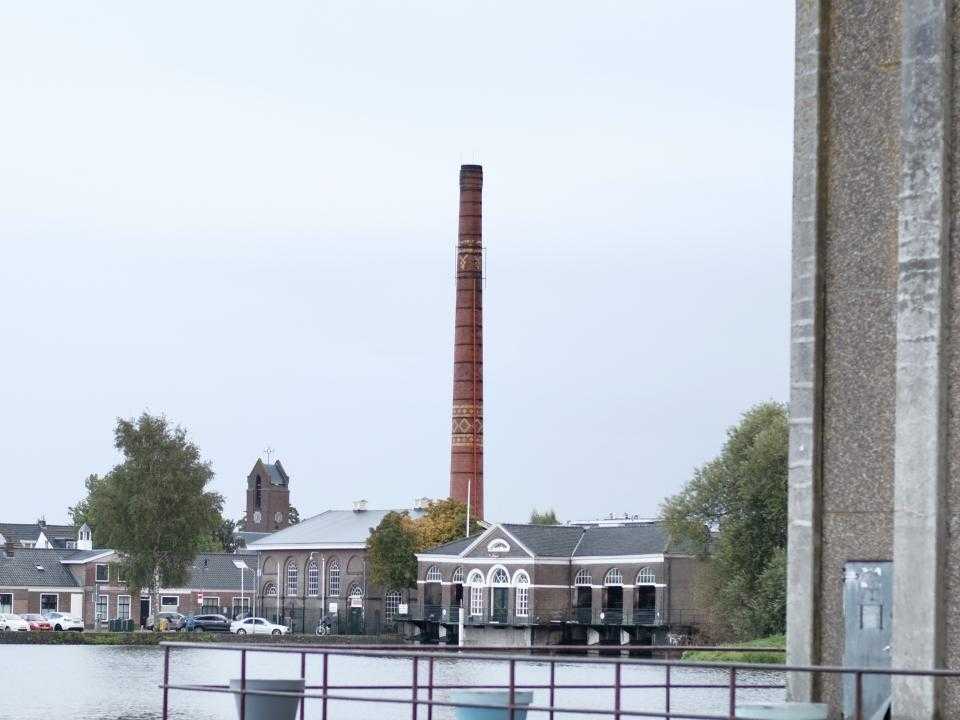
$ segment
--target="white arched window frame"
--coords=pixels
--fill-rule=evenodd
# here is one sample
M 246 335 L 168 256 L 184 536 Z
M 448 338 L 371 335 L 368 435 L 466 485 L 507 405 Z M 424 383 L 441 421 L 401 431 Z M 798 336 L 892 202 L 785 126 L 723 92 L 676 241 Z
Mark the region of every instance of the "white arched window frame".
M 604 579 L 604 586 L 623 586 L 623 579 L 622 572 L 617 568 L 611 568 L 607 573 Z
M 286 576 L 286 595 L 289 597 L 294 597 L 298 594 L 299 582 L 299 574 L 297 565 L 294 560 L 290 560 L 287 565 Z
M 442 576 L 441 572 L 438 567 L 439 566 L 434 565 L 429 568 L 426 574 L 426 582 L 442 582 Z
M 577 586 L 592 586 L 592 577 L 590 573 L 586 568 L 581 568 L 576 575 L 574 583 Z
M 505 553 L 510 551 L 510 546 L 503 538 L 496 538 L 487 544 L 487 551 L 493 553 Z
M 651 567 L 645 567 L 640 569 L 636 578 L 636 585 L 656 585 L 656 573 Z
M 467 580 L 467 585 L 470 589 L 470 616 L 482 616 L 484 603 L 483 601 L 484 585 L 484 578 L 482 572 L 477 569 L 473 569 L 469 574 Z
M 309 596 L 315 597 L 320 594 L 320 576 L 318 562 L 311 560 L 308 565 L 307 572 L 307 592 Z
M 515 605 L 515 614 L 519 617 L 527 617 L 529 614 L 529 603 L 530 579 L 528 574 L 522 570 L 518 570 L 514 576 L 513 583 L 516 588 Z
M 361 599 L 364 595 L 362 587 L 358 584 L 354 584 L 351 588 L 349 596 L 352 598 L 360 597 Z
M 277 585 L 271 582 L 267 583 L 264 589 L 264 596 L 268 596 L 273 597 L 277 596 Z
M 451 580 L 453 584 L 464 584 L 464 574 L 462 566 L 458 566 L 454 571 L 452 575 L 452 580 Z
M 499 586 L 501 587 L 510 585 L 510 577 L 508 571 L 501 565 L 496 565 L 491 568 L 488 574 L 487 584 L 490 586 Z
M 394 622 L 399 612 L 399 607 L 402 597 L 400 591 L 396 590 L 392 590 L 385 594 L 385 621 Z
M 340 566 L 338 560 L 332 560 L 328 569 L 328 595 L 331 597 L 339 597 L 340 593 Z

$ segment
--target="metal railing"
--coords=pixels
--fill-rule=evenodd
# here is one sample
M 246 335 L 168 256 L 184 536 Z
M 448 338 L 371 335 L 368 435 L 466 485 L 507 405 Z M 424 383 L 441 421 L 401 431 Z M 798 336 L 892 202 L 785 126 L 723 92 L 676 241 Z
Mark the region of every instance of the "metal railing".
M 411 607 L 409 614 L 399 617 L 405 620 L 458 624 L 460 612 L 464 612 L 464 624 L 475 626 L 489 623 L 519 625 L 547 625 L 559 623 L 574 623 L 582 625 L 672 626 L 685 626 L 696 627 L 702 625 L 706 618 L 701 611 L 678 609 L 667 610 L 656 608 L 607 608 L 579 607 L 567 608 L 531 607 L 528 616 L 518 616 L 505 609 L 494 610 L 487 606 L 478 615 L 454 605 L 420 605 Z
M 952 679 L 960 678 L 960 670 L 913 670 L 697 662 L 616 657 L 570 657 L 568 653 L 583 653 L 584 646 L 542 646 L 529 649 L 530 654 L 517 655 L 515 648 L 496 647 L 474 648 L 469 651 L 408 649 L 399 650 L 394 646 L 370 646 L 354 649 L 337 646 L 261 646 L 174 642 L 163 642 L 162 720 L 170 718 L 169 699 L 171 691 L 218 693 L 240 695 L 239 718 L 245 720 L 246 701 L 250 695 L 299 698 L 299 720 L 305 720 L 306 700 L 318 701 L 321 720 L 328 720 L 328 701 L 410 706 L 412 719 L 417 720 L 423 710 L 427 720 L 433 720 L 434 708 L 464 707 L 500 710 L 512 718 L 517 710 L 543 713 L 552 720 L 558 714 L 608 716 L 617 720 L 628 717 L 683 718 L 690 720 L 736 720 L 738 691 L 783 688 L 785 684 L 744 680 L 747 673 L 801 673 L 853 677 L 854 699 L 850 720 L 865 720 L 863 713 L 863 686 L 865 677 L 927 678 Z M 240 653 L 239 689 L 221 684 L 170 683 L 171 651 L 181 649 Z M 304 692 L 287 692 L 247 689 L 247 662 L 249 653 L 275 653 L 299 655 Z M 329 664 L 332 657 L 387 658 L 410 664 L 410 683 L 367 684 L 330 682 Z M 464 684 L 436 682 L 435 663 L 452 656 L 464 659 L 502 662 L 509 674 L 507 683 Z M 695 689 L 724 690 L 726 709 L 718 714 L 675 709 L 677 693 Z M 557 666 L 574 664 L 611 670 L 610 682 L 574 683 L 557 681 Z M 437 698 L 437 691 L 459 690 L 504 690 L 508 695 L 507 705 L 460 702 Z M 561 690 L 605 690 L 610 692 L 610 706 L 602 708 L 559 704 L 557 694 Z M 658 689 L 664 692 L 664 709 L 631 709 L 624 706 L 624 690 Z M 630 682 L 624 679 L 623 670 L 639 666 L 662 669 L 664 682 Z M 547 664 L 548 681 L 535 683 L 518 681 L 517 667 L 524 663 Z M 694 668 L 725 672 L 726 682 L 684 682 L 682 670 Z M 516 693 L 523 690 L 546 690 L 547 704 L 517 704 Z M 320 658 L 319 683 L 307 676 L 307 657 Z M 722 650 L 728 652 L 750 652 L 753 648 L 689 647 L 683 650 Z M 646 648 L 670 655 L 679 649 L 668 646 Z M 387 691 L 407 691 L 410 697 L 388 697 Z M 763 649 L 767 652 L 782 652 L 782 649 Z

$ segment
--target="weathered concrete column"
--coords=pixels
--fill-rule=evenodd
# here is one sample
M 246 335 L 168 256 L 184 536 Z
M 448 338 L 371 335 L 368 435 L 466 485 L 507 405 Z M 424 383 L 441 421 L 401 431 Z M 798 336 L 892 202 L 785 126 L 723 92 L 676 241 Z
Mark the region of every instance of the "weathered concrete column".
M 943 667 L 943 530 L 945 513 L 944 482 L 946 459 L 947 402 L 946 353 L 949 270 L 949 187 L 947 173 L 951 128 L 951 0 L 903 0 L 901 171 L 899 219 L 899 244 L 894 522 L 893 666 L 902 668 L 925 669 Z M 937 710 L 937 683 L 930 679 L 894 678 L 894 711 L 897 718 L 934 718 Z

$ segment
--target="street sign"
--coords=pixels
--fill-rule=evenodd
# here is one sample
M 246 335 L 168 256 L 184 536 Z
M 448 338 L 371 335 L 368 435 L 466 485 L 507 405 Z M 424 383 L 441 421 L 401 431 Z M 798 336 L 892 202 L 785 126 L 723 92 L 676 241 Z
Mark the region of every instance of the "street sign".
M 328 611 L 331 613 L 337 613 L 338 609 L 338 603 L 336 602 L 330 602 Z

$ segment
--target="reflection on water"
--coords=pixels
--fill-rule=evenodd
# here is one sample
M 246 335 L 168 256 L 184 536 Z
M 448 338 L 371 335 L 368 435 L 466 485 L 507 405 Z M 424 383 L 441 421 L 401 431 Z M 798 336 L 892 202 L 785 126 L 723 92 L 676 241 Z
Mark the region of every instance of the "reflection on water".
M 78 720 L 156 720 L 161 714 L 162 651 L 157 647 L 0 645 L 0 720 L 45 720 L 62 717 Z M 409 687 L 413 677 L 410 660 L 332 656 L 329 666 L 331 684 L 402 684 Z M 173 650 L 170 681 L 178 683 L 225 683 L 239 675 L 239 654 L 214 650 Z M 233 697 L 222 694 L 170 692 L 170 717 L 185 720 L 234 720 Z M 507 666 L 502 663 L 451 658 L 435 661 L 435 683 L 439 684 L 507 683 Z M 329 702 L 329 720 L 379 720 L 383 718 L 410 717 L 409 705 Z M 728 697 L 725 689 L 673 690 L 672 710 L 697 712 L 724 712 Z M 299 677 L 299 656 L 250 653 L 247 667 L 251 677 Z M 613 690 L 557 690 L 556 704 L 601 710 L 613 708 Z M 613 667 L 557 664 L 556 677 L 559 683 L 612 683 Z M 622 709 L 655 711 L 664 709 L 664 690 L 648 688 L 623 690 Z M 727 682 L 727 674 L 719 670 L 673 669 L 672 681 L 703 684 Z M 622 680 L 626 684 L 662 683 L 665 675 L 660 668 L 623 667 Z M 548 682 L 548 666 L 543 663 L 518 664 L 517 683 L 539 684 Z M 780 689 L 741 690 L 740 701 L 774 701 L 784 699 Z M 782 683 L 780 674 L 738 673 L 739 683 Z M 308 682 L 319 682 L 321 658 L 307 656 Z M 410 698 L 410 689 L 376 692 L 378 698 Z M 307 702 L 306 718 L 320 718 L 320 701 Z M 535 690 L 534 704 L 548 704 L 547 690 Z M 448 708 L 435 708 L 434 717 L 443 720 L 452 716 Z M 420 669 L 421 684 L 427 680 L 423 663 Z M 530 713 L 531 720 L 547 715 L 543 713 Z M 425 707 L 420 717 L 427 718 Z

